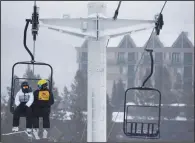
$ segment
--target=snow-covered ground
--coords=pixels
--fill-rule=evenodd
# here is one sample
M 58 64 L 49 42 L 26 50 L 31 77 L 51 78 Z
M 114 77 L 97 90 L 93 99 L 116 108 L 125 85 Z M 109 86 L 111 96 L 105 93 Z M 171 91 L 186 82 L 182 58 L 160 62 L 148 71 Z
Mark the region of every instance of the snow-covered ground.
M 63 121 L 71 120 L 71 117 L 69 117 L 73 114 L 70 112 L 68 112 L 64 110 L 58 110 L 58 111 L 52 114 L 51 117 L 53 119 L 55 119 Z M 156 120 L 158 119 L 156 115 L 156 117 L 150 116 L 128 116 L 127 118 L 130 120 Z M 113 112 L 112 115 L 112 121 L 117 122 L 123 122 L 123 116 L 124 116 L 123 112 Z M 189 105 L 181 103 L 173 103 L 171 104 L 161 104 L 162 108 L 163 106 L 166 107 L 166 106 L 173 107 L 192 107 L 195 105 Z M 8 105 L 8 101 L 9 97 L 7 94 L 1 94 L 1 104 L 2 104 L 6 106 Z M 186 117 L 178 116 L 172 119 L 169 119 L 165 117 L 161 117 L 161 120 L 172 120 L 183 121 L 187 121 L 187 119 Z M 136 105 L 136 104 L 132 102 L 128 102 L 127 105 Z M 158 104 L 144 104 L 147 105 L 154 106 L 158 106 Z M 2 110 L 1 112 L 1 116 L 3 117 L 5 113 Z M 83 112 L 84 115 L 87 115 L 87 112 Z M 87 119 L 86 117 L 85 120 Z
M 61 110 L 56 113 L 53 113 L 51 117 L 53 119 L 57 119 L 63 121 L 71 120 L 70 116 L 73 114 L 71 112 L 67 112 L 63 110 Z M 128 116 L 127 119 L 132 120 L 158 120 L 158 118 L 157 117 L 149 116 Z M 117 122 L 123 122 L 123 116 L 124 116 L 123 112 L 113 112 L 112 115 L 112 121 Z M 189 120 L 185 117 L 179 116 L 176 117 L 171 119 L 169 119 L 165 117 L 161 117 L 161 120 L 170 120 L 181 121 L 185 121 Z M 87 115 L 86 112 L 83 112 L 83 114 Z
M 161 104 L 161 106 L 170 106 L 174 107 L 179 106 L 177 107 L 182 107 L 189 106 L 187 107 L 191 106 L 195 106 L 193 105 L 189 105 L 182 103 L 173 103 L 171 104 Z M 154 104 L 146 103 L 144 105 L 153 106 L 157 106 L 160 104 Z M 134 102 L 129 102 L 125 105 L 136 105 Z M 142 104 L 137 104 L 137 105 L 141 105 Z
M 56 112 L 58 113 L 53 113 L 51 116 L 52 119 L 57 119 L 63 121 L 71 120 L 71 115 L 74 115 L 72 114 L 74 113 L 63 110 L 60 110 L 58 111 Z M 87 112 L 83 112 L 84 115 L 87 115 Z
M 158 120 L 158 119 L 157 117 L 147 116 L 148 117 L 144 116 L 128 116 L 127 119 L 132 120 Z M 117 122 L 123 122 L 123 117 L 124 119 L 123 115 L 124 116 L 123 112 L 113 112 L 112 115 L 112 121 Z M 161 120 L 170 120 L 181 121 L 185 121 L 189 120 L 185 117 L 179 116 L 176 117 L 171 119 L 169 119 L 165 117 L 161 117 Z

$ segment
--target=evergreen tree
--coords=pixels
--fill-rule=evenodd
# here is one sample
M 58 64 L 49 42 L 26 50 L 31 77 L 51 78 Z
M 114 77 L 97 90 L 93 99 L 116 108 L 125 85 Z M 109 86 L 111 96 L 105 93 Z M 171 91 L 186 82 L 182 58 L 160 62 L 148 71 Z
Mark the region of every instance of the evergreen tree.
M 174 89 L 179 90 L 183 89 L 182 88 L 182 77 L 180 73 L 177 73 L 176 76 L 176 80 L 174 84 Z
M 8 104 L 4 104 L 3 109 L 5 114 L 4 115 L 4 120 L 2 122 L 2 128 L 3 132 L 10 132 L 12 128 L 12 114 L 10 112 L 11 94 L 11 87 L 7 87 L 7 92 L 9 97 L 8 102 Z M 15 80 L 14 89 L 14 98 L 15 96 L 20 89 L 20 86 L 21 84 L 19 80 Z M 15 79 L 19 77 L 15 75 L 14 75 L 13 79 L 14 78 Z M 12 102 L 14 105 L 14 100 Z
M 163 92 L 166 92 L 164 91 L 168 92 L 172 91 L 171 90 L 172 85 L 171 78 L 170 74 L 167 68 L 168 67 L 163 67 Z
M 182 89 L 182 77 L 180 73 L 177 73 L 176 76 L 176 80 L 173 86 L 174 86 L 174 90 L 175 90 L 181 94 L 176 94 L 178 95 L 174 98 L 178 98 L 175 100 L 179 103 L 185 103 L 185 100 L 183 100 L 185 97 L 184 93 L 183 95 L 181 91 Z
M 65 109 L 66 111 L 70 111 L 71 100 L 70 97 L 70 93 L 67 87 L 65 86 L 63 90 L 62 97 L 62 99 L 59 105 L 60 110 L 61 109 Z
M 113 106 L 116 106 L 117 100 L 117 95 L 116 84 L 114 80 L 112 90 L 111 103 Z
M 155 69 L 155 74 L 154 72 L 155 81 L 155 88 L 161 91 L 162 91 L 162 84 L 163 70 L 163 65 L 159 65 L 158 67 L 156 64 Z
M 119 110 L 122 106 L 123 108 L 123 104 L 125 92 L 124 84 L 120 78 L 117 84 L 117 91 L 118 99 L 117 106 L 117 110 Z
M 111 102 L 107 93 L 107 135 L 108 135 L 112 126 L 112 114 L 113 110 L 111 104 Z
M 70 95 L 71 99 L 71 105 L 70 107 L 73 114 L 70 116 L 71 120 L 71 130 L 74 135 L 73 140 L 74 141 L 80 141 L 85 125 L 86 120 L 86 116 L 82 113 L 85 111 L 87 111 L 87 81 L 85 77 L 84 77 L 82 72 L 78 70 L 76 73 L 74 82 L 71 86 L 71 90 Z M 86 139 L 86 138 L 82 140 L 85 141 Z
M 152 94 L 151 96 L 151 91 L 143 90 L 135 90 L 137 91 L 136 98 L 136 104 L 147 104 L 154 103 L 155 98 Z M 146 69 L 146 72 L 142 80 L 142 84 L 143 83 L 150 73 L 150 68 Z M 151 79 L 152 78 L 148 79 L 144 86 L 145 87 L 150 87 L 151 89 L 152 85 Z
M 162 103 L 164 104 L 168 104 L 175 103 L 177 102 L 177 98 L 175 94 L 172 92 L 171 93 L 172 84 L 171 77 L 169 72 L 167 68 L 165 66 L 163 69 L 163 90 L 161 91 L 162 95 Z
M 151 70 L 152 69 L 148 68 L 147 67 L 146 72 L 142 80 L 142 84 L 145 80 L 149 75 L 151 71 Z M 145 84 L 145 87 L 152 87 L 151 77 L 150 77 Z
M 173 103 L 178 103 L 177 96 L 177 95 L 172 92 L 171 91 L 172 86 L 171 77 L 169 72 L 166 66 L 165 68 L 164 66 L 163 71 L 163 90 L 161 91 L 162 97 L 162 104 L 167 104 L 169 105 Z M 179 109 L 177 108 L 172 107 L 168 106 L 164 106 L 162 109 L 162 116 L 167 118 L 170 119 L 175 118 L 179 113 Z
M 114 80 L 112 91 L 112 104 L 114 108 L 114 110 L 117 110 L 118 112 L 119 108 L 121 108 L 123 105 L 123 101 L 125 93 L 124 85 L 121 79 L 120 78 L 117 84 L 116 84 Z
M 186 80 L 185 78 L 183 85 L 183 99 L 182 99 L 184 103 L 188 104 L 189 105 L 194 105 L 194 96 L 192 88 L 193 88 L 193 83 L 192 85 L 193 80 L 192 79 L 188 79 Z
M 20 78 L 18 76 L 14 75 L 13 79 L 15 79 L 14 82 L 14 86 L 13 84 L 14 88 L 14 92 L 13 90 L 14 95 L 14 97 L 21 88 L 21 81 L 17 78 Z M 9 97 L 11 96 L 11 87 L 7 87 L 7 89 Z
M 78 70 L 76 73 L 75 79 L 73 84 L 71 85 L 72 91 L 70 93 L 71 99 L 73 99 L 72 102 L 72 108 L 80 109 L 82 111 L 87 111 L 87 80 L 84 76 L 82 72 Z
M 187 108 L 184 113 L 184 116 L 188 118 L 189 119 L 193 119 L 194 117 L 194 99 L 193 82 L 194 82 L 192 78 L 187 78 L 187 80 L 185 76 L 184 75 L 183 84 L 183 88 L 182 86 L 183 92 L 180 92 L 181 96 L 182 94 L 181 102 L 189 106 L 185 108 Z M 191 71 L 185 71 L 186 73 L 191 73 Z M 187 69 L 190 70 L 192 69 Z M 188 75 L 191 76 L 190 74 Z
M 3 118 L 1 118 L 1 125 L 2 133 L 7 133 L 11 132 L 12 128 L 13 116 L 11 112 L 10 111 L 11 94 L 11 87 L 7 87 L 7 92 L 9 97 L 8 102 L 8 104 L 5 103 L 4 105 L 3 103 L 2 110 L 4 114 L 3 113 Z M 14 97 L 16 94 L 20 89 L 21 82 L 19 80 L 15 80 L 14 89 Z M 11 138 L 13 139 L 9 138 L 10 139 L 6 138 L 1 139 L 5 142 L 10 142 L 19 141 L 19 138 Z M 14 77 L 14 79 L 18 78 L 18 76 L 14 75 L 13 79 Z M 22 124 L 21 127 L 23 127 Z M 14 105 L 14 100 L 13 103 Z M 21 122 L 20 123 L 21 125 Z
M 52 106 L 52 111 L 55 112 L 56 111 L 59 104 L 62 98 L 59 96 L 59 92 L 57 87 L 55 86 L 55 82 L 53 78 L 52 80 L 52 91 L 54 99 L 54 104 Z M 51 83 L 51 76 L 48 77 L 50 78 L 48 78 Z
M 36 90 L 37 88 L 37 84 L 38 80 L 36 79 L 41 79 L 40 75 L 36 75 L 34 74 L 32 68 L 31 70 L 30 65 L 28 65 L 24 75 L 22 76 L 25 78 L 27 78 L 27 80 L 26 80 L 29 84 L 32 89 L 32 91 Z M 33 80 L 28 80 L 28 79 L 32 79 Z

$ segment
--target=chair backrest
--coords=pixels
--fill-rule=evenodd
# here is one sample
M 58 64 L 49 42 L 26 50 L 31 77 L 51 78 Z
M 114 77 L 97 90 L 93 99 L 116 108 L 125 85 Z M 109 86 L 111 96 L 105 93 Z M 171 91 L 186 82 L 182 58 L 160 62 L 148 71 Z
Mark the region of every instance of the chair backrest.
M 46 66 L 50 68 L 50 75 L 51 77 L 49 81 L 48 79 L 49 84 L 49 88 L 51 92 L 53 88 L 52 89 L 53 82 L 52 84 L 53 78 L 53 70 L 52 66 L 46 63 L 38 62 L 32 62 L 34 63 L 30 62 L 18 62 L 16 63 L 12 66 L 12 73 L 11 88 L 11 93 L 10 108 L 10 112 L 13 114 L 15 108 L 14 107 L 15 91 L 15 87 L 16 79 L 21 79 L 32 80 L 30 81 L 35 80 L 41 80 L 39 79 L 22 78 L 14 78 L 14 70 L 17 64 L 18 65 L 37 65 Z
M 159 90 L 153 88 L 143 87 L 134 87 L 126 90 L 125 94 L 124 105 L 124 114 L 123 127 L 123 131 L 125 135 L 134 138 L 149 138 L 153 139 L 161 137 L 160 136 L 160 125 L 161 107 L 161 94 Z M 151 105 L 149 104 L 136 104 L 128 105 L 127 95 L 128 91 L 144 91 L 142 92 L 150 91 L 155 92 L 155 96 L 158 100 L 157 99 L 157 103 Z M 136 108 L 135 113 L 141 116 L 144 114 L 147 116 L 148 116 L 148 112 L 144 111 L 145 112 L 138 112 L 140 108 L 145 109 L 153 109 L 152 111 L 155 110 L 156 116 L 158 118 L 154 119 L 147 119 L 145 118 L 143 119 L 132 117 L 133 112 L 132 114 L 131 110 L 132 108 Z

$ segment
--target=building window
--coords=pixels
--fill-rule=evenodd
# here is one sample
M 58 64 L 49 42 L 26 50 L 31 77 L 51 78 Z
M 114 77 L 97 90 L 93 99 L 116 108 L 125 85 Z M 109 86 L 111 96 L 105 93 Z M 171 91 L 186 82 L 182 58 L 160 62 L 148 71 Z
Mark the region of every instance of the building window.
M 181 61 L 181 54 L 179 53 L 172 53 L 172 63 L 180 63 Z
M 174 84 L 174 89 L 181 89 L 182 87 L 182 77 L 180 73 L 176 73 L 176 80 Z
M 155 53 L 155 63 L 161 63 L 163 61 L 163 57 L 162 53 Z
M 169 53 L 169 58 L 170 62 L 172 58 L 172 54 L 170 53 Z
M 135 61 L 135 53 L 128 53 L 128 61 L 132 61 L 131 62 Z
M 184 69 L 184 78 L 192 78 L 192 66 L 185 66 Z
M 193 84 L 192 79 L 185 79 L 183 83 L 183 89 L 186 94 L 186 95 L 190 95 L 192 93 L 193 89 Z
M 154 72 L 156 75 L 161 76 L 162 76 L 163 66 L 161 65 L 155 65 L 154 68 L 155 69 Z
M 124 66 L 119 66 L 119 70 L 120 74 L 127 74 L 127 68 Z
M 120 74 L 123 74 L 123 67 L 121 66 L 120 65 L 119 70 Z
M 134 85 L 134 77 L 128 77 L 128 87 L 133 87 Z
M 154 69 L 154 75 L 155 85 L 154 86 L 158 89 L 160 89 L 162 86 L 162 76 L 163 72 L 162 74 L 163 70 L 163 66 L 161 65 L 155 65 L 154 67 L 155 71 Z
M 87 52 L 82 52 L 81 57 L 81 61 L 87 61 L 88 60 L 88 56 Z
M 150 55 L 147 53 L 146 53 L 143 58 L 143 63 L 146 64 L 150 63 L 151 62 Z
M 189 65 L 190 64 L 191 66 L 192 63 L 192 59 L 193 61 L 192 57 L 192 53 L 184 53 L 184 65 Z
M 128 68 L 128 76 L 135 76 L 135 72 L 134 69 L 135 71 L 134 67 L 136 66 L 132 65 L 129 65 Z
M 164 53 L 163 56 L 163 61 L 165 59 L 166 61 L 166 56 L 167 58 L 166 53 Z
M 118 62 L 125 62 L 125 53 L 123 52 L 119 52 L 118 55 Z

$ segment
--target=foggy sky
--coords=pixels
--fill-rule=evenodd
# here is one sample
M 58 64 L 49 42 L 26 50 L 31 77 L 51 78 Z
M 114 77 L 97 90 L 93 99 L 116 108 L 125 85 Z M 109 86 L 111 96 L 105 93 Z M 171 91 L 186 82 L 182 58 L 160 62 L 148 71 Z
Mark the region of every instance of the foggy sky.
M 1 91 L 6 94 L 6 87 L 11 85 L 11 71 L 12 65 L 16 62 L 30 60 L 30 57 L 24 48 L 23 43 L 23 35 L 26 18 L 31 18 L 33 7 L 33 1 L 2 1 L 1 4 Z M 54 69 L 54 78 L 56 85 L 60 90 L 61 93 L 64 86 L 70 86 L 78 66 L 76 62 L 76 53 L 75 46 L 81 46 L 83 39 L 78 38 L 46 29 L 47 28 L 40 28 L 38 38 L 36 44 L 36 51 L 35 60 L 48 63 L 52 65 Z M 165 45 L 169 45 L 173 43 L 175 39 L 181 31 L 185 31 L 189 33 L 189 38 L 194 44 L 194 1 L 168 1 L 166 6 L 163 12 L 165 24 L 161 33 L 160 37 Z M 76 1 L 66 2 L 60 1 L 56 2 L 52 1 L 38 1 L 37 4 L 40 9 L 40 18 L 61 18 L 63 14 L 70 14 L 71 17 L 87 17 L 87 5 L 88 1 Z M 159 12 L 165 1 L 143 1 L 145 2 L 138 1 L 134 2 L 123 1 L 119 13 L 118 18 L 147 19 L 153 19 L 155 14 Z M 148 33 L 152 31 L 147 32 L 142 32 L 134 34 L 136 44 L 143 44 L 149 37 Z M 112 17 L 119 1 L 114 1 L 112 2 L 107 2 L 107 16 Z M 31 31 L 28 30 L 27 44 L 31 50 L 33 45 L 32 40 Z M 18 68 L 15 73 L 22 78 L 25 68 Z M 40 68 L 35 70 L 35 73 L 39 73 L 41 76 L 45 74 L 47 78 L 48 73 L 43 73 Z M 110 43 L 111 46 L 114 43 Z

